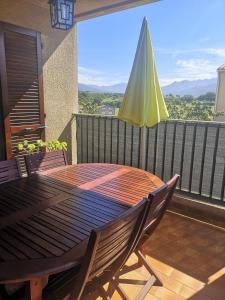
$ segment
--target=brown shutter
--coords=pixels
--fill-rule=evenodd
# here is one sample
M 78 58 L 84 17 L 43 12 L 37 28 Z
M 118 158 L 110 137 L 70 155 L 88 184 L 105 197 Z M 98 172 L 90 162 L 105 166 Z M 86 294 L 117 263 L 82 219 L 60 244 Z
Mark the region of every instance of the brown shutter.
M 7 160 L 17 155 L 17 150 L 16 145 L 21 141 L 26 139 L 32 142 L 43 137 L 44 133 L 44 119 L 42 82 L 41 53 L 41 46 L 40 33 L 3 23 L 0 23 L 0 68 L 1 76 L 2 98 L 4 122 L 6 142 L 6 148 Z

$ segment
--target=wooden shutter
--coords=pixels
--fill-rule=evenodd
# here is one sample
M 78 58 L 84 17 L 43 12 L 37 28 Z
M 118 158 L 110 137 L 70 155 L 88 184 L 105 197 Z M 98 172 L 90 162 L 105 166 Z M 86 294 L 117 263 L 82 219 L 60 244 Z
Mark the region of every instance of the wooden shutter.
M 0 22 L 0 66 L 2 93 L 3 114 L 6 143 L 6 155 L 8 160 L 18 155 L 16 145 L 25 139 L 31 142 L 44 137 L 44 120 L 43 97 L 41 50 L 41 46 L 40 33 Z
M 1 84 L 1 80 L 0 83 L 0 161 L 5 159 L 5 136 L 4 127 L 3 110 L 2 101 Z

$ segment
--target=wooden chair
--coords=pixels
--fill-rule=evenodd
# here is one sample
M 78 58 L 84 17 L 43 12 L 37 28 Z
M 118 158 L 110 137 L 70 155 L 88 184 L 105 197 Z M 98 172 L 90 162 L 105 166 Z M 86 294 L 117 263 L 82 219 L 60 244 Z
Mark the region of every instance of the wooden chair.
M 27 172 L 29 176 L 34 173 L 39 172 L 45 171 L 50 169 L 62 166 L 67 165 L 67 161 L 65 152 L 62 150 L 58 150 L 60 151 L 46 152 L 42 152 L 24 156 Z
M 16 159 L 12 159 L 14 160 L 10 160 L 0 161 L 0 184 L 1 184 L 18 179 L 22 177 L 22 175 L 19 163 L 20 162 Z M 8 295 L 4 285 L 1 285 L 0 283 L 0 297 L 1 295 L 3 299 L 8 299 Z
M 155 191 L 149 194 L 148 198 L 150 203 L 146 221 L 141 237 L 136 248 L 134 252 L 138 258 L 138 263 L 130 267 L 124 267 L 120 274 L 121 275 L 136 269 L 141 266 L 144 266 L 151 275 L 148 280 L 145 284 L 136 298 L 137 299 L 144 299 L 144 298 L 150 289 L 153 285 L 157 285 L 162 286 L 163 284 L 155 273 L 152 269 L 147 261 L 143 252 L 143 246 L 145 242 L 149 239 L 162 219 L 171 200 L 176 187 L 176 185 L 179 179 L 179 175 L 175 175 L 174 177 L 161 187 Z
M 13 159 L 13 160 L 0 161 L 0 184 L 14 180 L 15 180 L 19 178 L 22 176 L 21 171 L 18 160 L 17 159 Z
M 80 266 L 54 276 L 50 277 L 48 285 L 43 291 L 43 299 L 60 300 L 64 299 L 73 300 L 79 300 L 81 296 L 88 295 L 94 290 L 99 289 L 104 298 L 110 299 L 103 288 L 104 284 L 109 281 L 114 282 L 116 274 L 117 274 L 129 256 L 134 250 L 143 230 L 143 227 L 146 221 L 148 205 L 148 200 L 144 200 L 116 219 L 100 228 L 92 231 L 90 237 L 86 252 L 86 253 Z M 121 288 L 118 288 L 118 292 L 126 299 L 129 299 Z

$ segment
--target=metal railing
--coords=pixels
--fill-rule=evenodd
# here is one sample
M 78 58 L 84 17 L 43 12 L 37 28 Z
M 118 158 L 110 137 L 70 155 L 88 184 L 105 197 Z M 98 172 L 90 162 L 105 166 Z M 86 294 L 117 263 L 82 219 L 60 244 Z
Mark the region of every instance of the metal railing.
M 155 174 L 165 181 L 172 177 L 176 173 L 180 174 L 181 178 L 178 187 L 179 190 L 200 196 L 203 201 L 213 202 L 219 205 L 225 205 L 225 123 L 197 121 L 169 120 L 146 130 L 146 160 L 145 169 Z M 119 120 L 115 117 L 90 115 L 84 115 L 76 114 L 77 124 L 78 163 L 91 162 L 105 162 L 110 163 L 123 164 L 136 167 L 140 167 L 140 149 L 141 129 L 133 127 L 125 122 Z

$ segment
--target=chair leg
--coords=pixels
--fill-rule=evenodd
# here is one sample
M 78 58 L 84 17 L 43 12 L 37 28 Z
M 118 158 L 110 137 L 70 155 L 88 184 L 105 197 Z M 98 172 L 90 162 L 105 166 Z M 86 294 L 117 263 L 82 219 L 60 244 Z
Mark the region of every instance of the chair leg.
M 3 300 L 8 300 L 9 298 L 9 296 L 6 290 L 4 285 L 0 284 L 0 296 L 1 296 Z
M 107 293 L 103 287 L 101 286 L 99 289 L 101 295 L 103 299 L 107 300 L 111 300 L 111 298 Z
M 125 291 L 119 286 L 119 280 L 117 276 L 116 276 L 112 278 L 111 282 L 113 285 L 115 289 L 115 291 L 116 289 L 123 300 L 130 300 L 130 299 L 127 295 Z
M 152 275 L 144 286 L 138 294 L 135 299 L 136 300 L 144 300 L 145 297 L 148 293 L 150 289 L 154 284 L 156 280 L 156 278 Z
M 14 292 L 11 294 L 8 293 L 7 290 L 4 285 L 0 285 L 0 297 L 1 295 L 0 299 L 5 300 L 17 300 L 23 297 L 25 293 L 25 289 L 26 289 L 25 285 L 24 285 L 20 287 Z
M 150 277 L 147 281 L 144 282 L 144 286 L 138 294 L 135 300 L 143 300 L 149 291 L 152 286 L 163 286 L 162 282 L 161 281 L 156 274 L 151 268 L 146 259 L 143 253 L 138 249 L 137 248 L 134 252 L 136 255 L 138 259 L 138 262 L 133 266 L 125 268 L 125 273 L 123 270 L 118 274 L 121 275 L 134 269 L 134 266 L 136 267 L 139 266 L 144 266 L 151 276 Z M 126 279 L 126 283 L 130 283 L 133 284 L 133 280 Z M 122 282 L 123 280 L 124 279 L 119 279 L 119 275 L 118 278 L 118 288 L 119 286 L 119 282 Z M 140 284 L 139 280 L 138 282 L 137 280 L 138 284 Z
M 155 277 L 155 281 L 154 285 L 161 286 L 163 286 L 163 284 L 159 278 L 156 274 L 152 269 L 148 263 L 145 257 L 141 251 L 137 249 L 136 251 L 135 249 L 135 253 L 138 258 L 150 274 Z

